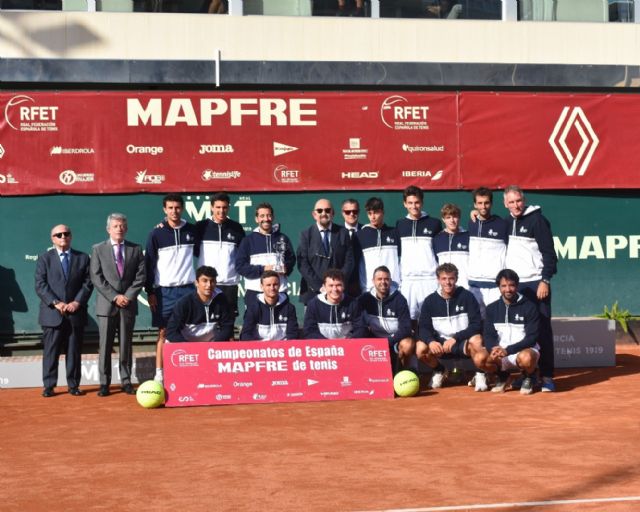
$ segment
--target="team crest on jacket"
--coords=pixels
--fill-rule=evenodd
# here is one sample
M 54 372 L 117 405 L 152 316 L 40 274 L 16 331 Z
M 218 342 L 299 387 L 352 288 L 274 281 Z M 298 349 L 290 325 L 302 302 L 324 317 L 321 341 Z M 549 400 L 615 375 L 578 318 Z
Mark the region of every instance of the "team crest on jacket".
M 524 321 L 524 316 L 517 314 L 515 314 L 514 319 L 516 321 Z
M 462 244 L 462 243 L 459 242 L 457 245 L 457 248 L 461 250 L 466 250 L 467 248 L 467 246 Z
M 456 312 L 464 311 L 464 306 L 462 305 L 456 305 L 455 308 Z
M 388 236 L 386 238 L 387 243 L 395 243 L 395 240 L 392 238 Z
M 529 231 L 523 226 L 522 225 L 519 231 L 521 233 L 526 233 Z
M 389 307 L 387 310 L 387 316 L 395 316 L 395 314 Z
M 432 234 L 432 231 L 425 227 L 423 230 L 423 234 L 428 234 L 428 235 Z
M 190 242 L 194 240 L 194 237 L 189 233 L 185 233 L 185 240 L 188 242 Z
M 283 316 L 281 313 L 278 318 L 280 322 L 285 322 L 289 319 L 287 318 L 289 317 Z
M 235 240 L 235 236 L 233 234 L 229 233 L 227 235 L 227 239 L 233 241 Z
M 492 229 L 488 229 L 490 230 L 486 233 L 490 236 L 494 237 L 498 236 L 498 232 L 492 230 Z

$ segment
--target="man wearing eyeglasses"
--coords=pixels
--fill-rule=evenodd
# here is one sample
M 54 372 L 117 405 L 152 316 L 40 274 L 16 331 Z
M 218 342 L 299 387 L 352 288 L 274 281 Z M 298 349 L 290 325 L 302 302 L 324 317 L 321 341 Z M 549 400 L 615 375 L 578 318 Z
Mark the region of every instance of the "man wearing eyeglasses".
M 87 320 L 87 304 L 93 289 L 89 272 L 89 255 L 71 248 L 72 234 L 70 228 L 65 225 L 56 225 L 51 231 L 51 237 L 54 247 L 38 257 L 35 275 L 35 291 L 40 299 L 39 322 L 43 330 L 43 397 L 53 397 L 58 375 L 59 356 L 66 346 L 66 373 L 68 392 L 75 397 L 85 394 L 79 388 L 81 377 L 81 358 L 84 330 Z
M 300 299 L 306 306 L 309 300 L 320 293 L 323 285 L 323 276 L 330 267 L 341 270 L 347 281 L 354 270 L 354 262 L 352 242 L 348 231 L 343 227 L 333 223 L 334 211 L 330 201 L 326 199 L 318 199 L 312 211 L 312 216 L 315 221 L 313 225 L 301 232 L 297 255 L 298 265 L 301 277 Z

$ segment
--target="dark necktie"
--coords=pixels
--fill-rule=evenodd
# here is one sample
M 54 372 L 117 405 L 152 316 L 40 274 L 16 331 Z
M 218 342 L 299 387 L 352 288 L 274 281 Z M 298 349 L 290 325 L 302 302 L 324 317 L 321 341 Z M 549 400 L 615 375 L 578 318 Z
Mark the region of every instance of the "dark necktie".
M 63 272 L 66 280 L 68 278 L 69 272 L 69 255 L 66 251 L 62 253 L 62 259 L 61 261 Z
M 122 251 L 122 244 L 118 244 L 117 246 L 116 253 L 116 262 L 118 273 L 121 278 L 123 277 L 124 269 L 124 261 Z
M 356 230 L 354 229 L 356 228 L 349 228 L 349 232 L 350 238 L 352 238 Z
M 325 254 L 326 255 L 328 256 L 330 252 L 328 230 L 322 230 L 322 241 Z

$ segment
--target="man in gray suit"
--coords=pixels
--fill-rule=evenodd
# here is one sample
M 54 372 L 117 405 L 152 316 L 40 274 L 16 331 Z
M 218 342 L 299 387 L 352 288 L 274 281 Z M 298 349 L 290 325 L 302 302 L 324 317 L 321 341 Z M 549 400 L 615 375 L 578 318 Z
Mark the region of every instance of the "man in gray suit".
M 99 329 L 99 357 L 100 389 L 97 396 L 106 396 L 110 394 L 109 386 L 111 381 L 111 356 L 116 330 L 119 332 L 119 367 L 122 390 L 128 394 L 136 394 L 131 382 L 132 364 L 132 334 L 138 309 L 137 298 L 145 282 L 145 272 L 144 257 L 140 246 L 124 240 L 127 230 L 127 217 L 119 213 L 111 213 L 107 219 L 107 231 L 110 239 L 93 246 L 90 269 L 91 279 L 98 293 L 96 300 L 96 313 Z
M 51 237 L 54 247 L 43 254 L 37 260 L 35 278 L 35 291 L 40 299 L 39 322 L 43 330 L 43 381 L 44 389 L 41 396 L 48 397 L 54 396 L 54 388 L 57 384 L 59 359 L 61 352 L 66 349 L 66 374 L 69 393 L 74 396 L 80 396 L 84 394 L 79 388 L 81 377 L 81 358 L 84 329 L 87 322 L 87 304 L 93 288 L 89 275 L 89 255 L 71 248 L 72 233 L 67 225 L 55 225 L 51 231 Z

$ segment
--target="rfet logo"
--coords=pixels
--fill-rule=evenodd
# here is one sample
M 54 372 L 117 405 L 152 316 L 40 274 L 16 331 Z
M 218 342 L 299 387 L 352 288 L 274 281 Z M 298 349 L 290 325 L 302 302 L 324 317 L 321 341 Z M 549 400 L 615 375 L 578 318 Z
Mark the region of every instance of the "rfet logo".
M 199 359 L 199 354 L 192 354 L 187 352 L 183 349 L 178 349 L 172 353 L 171 357 L 171 361 L 174 367 L 194 367 L 199 366 L 198 357 Z
M 567 176 L 573 176 L 578 169 L 578 176 L 584 175 L 598 145 L 599 140 L 581 107 L 570 107 L 566 106 L 562 111 L 548 142 Z M 576 151 L 572 151 L 566 141 L 570 135 L 573 139 L 577 135 L 581 141 Z
M 23 95 L 17 95 L 9 99 L 5 106 L 4 114 L 6 123 L 14 130 L 23 131 L 58 131 L 57 120 L 58 106 L 39 106 L 31 96 Z
M 290 169 L 285 165 L 278 165 L 274 170 L 273 175 L 276 182 L 283 183 L 300 183 L 300 175 L 301 171 L 292 169 Z
M 388 354 L 387 350 L 383 349 L 378 349 L 371 345 L 364 345 L 361 350 L 361 356 L 364 361 L 371 362 L 389 362 Z
M 427 118 L 429 107 L 425 105 L 411 104 L 404 96 L 394 95 L 386 98 L 383 102 L 380 109 L 380 113 L 382 121 L 387 127 L 397 130 L 424 130 L 429 129 Z

